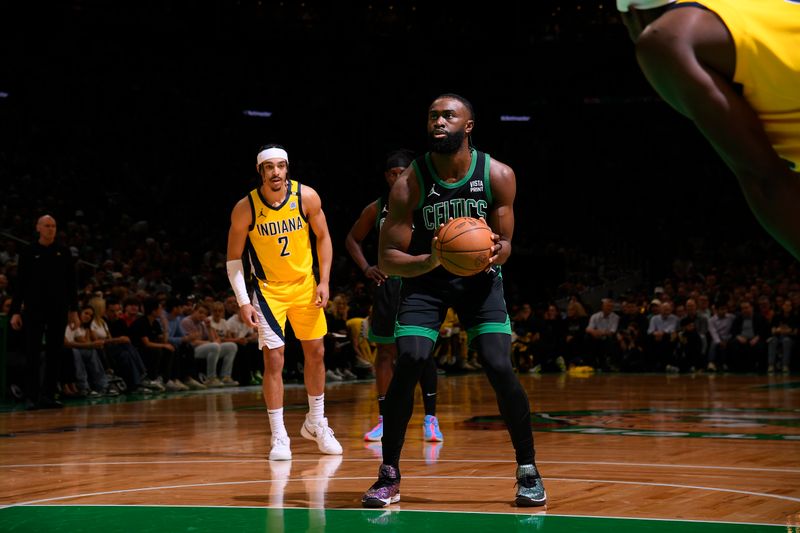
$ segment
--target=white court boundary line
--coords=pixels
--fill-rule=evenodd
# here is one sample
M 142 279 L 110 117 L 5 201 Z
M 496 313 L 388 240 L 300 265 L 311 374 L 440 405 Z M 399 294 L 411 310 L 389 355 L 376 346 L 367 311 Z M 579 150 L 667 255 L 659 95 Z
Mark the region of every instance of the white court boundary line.
M 0 506 L 0 509 L 17 506 L 24 506 L 57 501 L 106 495 L 206 487 L 230 486 L 254 484 L 264 484 L 271 483 L 276 480 L 257 480 L 203 483 L 146 487 L 105 491 L 54 497 L 15 503 Z M 800 498 L 773 494 L 715 487 L 663 483 L 573 478 L 559 478 L 543 477 L 544 480 L 583 483 L 615 484 L 677 488 L 722 492 L 783 500 L 800 503 Z M 468 480 L 509 480 L 508 476 L 407 476 L 403 479 L 422 480 L 451 480 L 455 479 Z M 284 481 L 342 481 L 373 480 L 375 476 L 365 477 L 325 477 L 295 478 L 289 477 Z
M 739 525 L 777 527 L 796 527 L 779 524 L 755 522 L 737 522 L 714 520 L 706 520 L 613 516 L 556 514 L 550 513 L 545 510 L 536 511 L 532 509 L 531 513 L 511 512 L 467 511 L 441 510 L 403 509 L 399 507 L 389 508 L 365 508 L 361 507 L 349 508 L 288 507 L 280 507 L 271 505 L 259 506 L 235 506 L 136 504 L 129 505 L 111 504 L 88 504 L 66 505 L 55 504 L 51 505 L 39 505 L 35 507 L 91 507 L 162 508 L 217 509 L 232 510 L 246 509 L 267 510 L 282 510 L 309 511 L 313 510 L 331 512 L 335 511 L 385 513 L 429 513 L 458 514 L 529 517 L 535 516 L 548 517 L 622 520 L 649 521 L 730 525 Z M 19 505 L 12 505 L 5 508 L 15 507 Z
M 668 468 L 710 470 L 719 470 L 790 473 L 800 474 L 800 468 L 773 468 L 678 464 L 637 463 L 589 461 L 556 461 L 538 460 L 536 464 L 631 467 Z M 206 460 L 174 460 L 152 461 L 128 461 L 80 462 L 0 465 L 0 469 L 5 468 L 24 468 L 98 466 L 104 466 L 188 464 L 210 464 L 221 463 L 225 464 L 238 463 L 269 463 L 269 459 L 210 459 Z M 438 459 L 434 463 L 515 463 L 508 459 Z M 352 458 L 343 460 L 343 462 L 377 462 L 377 458 Z M 427 459 L 404 459 L 403 462 L 428 463 Z M 316 463 L 320 459 L 295 459 L 291 461 L 312 463 Z

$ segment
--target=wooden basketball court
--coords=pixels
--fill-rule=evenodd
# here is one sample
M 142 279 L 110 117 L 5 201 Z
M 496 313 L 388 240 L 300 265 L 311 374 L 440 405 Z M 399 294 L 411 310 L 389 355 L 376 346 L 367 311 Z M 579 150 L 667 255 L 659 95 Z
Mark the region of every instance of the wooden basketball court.
M 301 438 L 299 431 L 307 406 L 303 387 L 287 385 L 286 424 L 292 439 L 293 461 L 268 462 L 269 428 L 259 386 L 76 403 L 58 411 L 14 411 L 0 412 L 0 531 L 74 532 L 79 531 L 456 531 L 800 531 L 800 381 L 789 376 L 679 375 L 523 375 L 521 379 L 531 399 L 537 460 L 550 499 L 546 510 L 513 507 L 515 465 L 510 440 L 499 417 L 492 389 L 483 374 L 440 377 L 438 414 L 445 441 L 439 445 L 422 442 L 422 408 L 418 400 L 403 449 L 401 502 L 384 510 L 361 510 L 360 495 L 374 482 L 380 462 L 380 445 L 365 443 L 362 436 L 378 418 L 373 381 L 328 385 L 325 411 L 345 451 L 343 456 L 320 456 L 314 443 Z

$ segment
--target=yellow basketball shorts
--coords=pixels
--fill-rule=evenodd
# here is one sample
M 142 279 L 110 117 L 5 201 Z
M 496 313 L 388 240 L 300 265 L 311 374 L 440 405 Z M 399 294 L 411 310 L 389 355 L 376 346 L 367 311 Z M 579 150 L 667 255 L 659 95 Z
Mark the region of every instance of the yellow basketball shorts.
M 315 306 L 317 285 L 313 276 L 309 275 L 304 278 L 289 282 L 269 282 L 257 280 L 258 285 L 253 295 L 253 305 L 258 316 L 259 348 L 266 346 L 271 349 L 279 348 L 285 344 L 284 328 L 287 317 L 297 338 L 302 341 L 322 338 L 327 332 L 327 325 L 323 309 Z

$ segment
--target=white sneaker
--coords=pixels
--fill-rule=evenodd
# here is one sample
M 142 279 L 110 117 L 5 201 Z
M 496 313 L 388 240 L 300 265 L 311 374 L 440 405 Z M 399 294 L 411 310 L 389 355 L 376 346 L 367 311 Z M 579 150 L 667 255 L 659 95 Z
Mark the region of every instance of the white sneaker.
M 204 383 L 207 389 L 208 388 L 220 388 L 224 387 L 224 385 L 221 380 L 220 380 L 216 377 L 212 377 L 207 379 Z
M 271 449 L 269 455 L 269 460 L 274 461 L 287 461 L 292 459 L 292 456 L 290 448 L 290 438 L 286 435 L 273 435 L 271 441 Z
M 168 380 L 165 384 L 164 386 L 166 390 L 166 391 L 173 392 L 178 392 L 184 390 L 181 385 L 177 385 L 179 384 L 175 381 L 173 380 Z M 185 389 L 188 390 L 188 387 Z
M 316 441 L 320 451 L 325 454 L 336 455 L 340 455 L 343 451 L 339 442 L 335 439 L 333 430 L 328 427 L 327 418 L 323 418 L 318 424 L 312 425 L 308 420 L 308 414 L 301 428 L 301 435 L 307 439 Z
M 202 384 L 200 383 L 191 376 L 182 382 L 190 389 L 193 390 L 204 390 L 207 388 Z

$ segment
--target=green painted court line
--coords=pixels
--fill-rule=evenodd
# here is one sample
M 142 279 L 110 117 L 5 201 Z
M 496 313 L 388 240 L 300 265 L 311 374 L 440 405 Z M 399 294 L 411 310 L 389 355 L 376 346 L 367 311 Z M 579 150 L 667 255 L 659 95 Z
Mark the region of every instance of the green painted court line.
M 800 381 L 794 381 L 792 382 L 788 382 L 772 384 L 767 384 L 754 386 L 753 388 L 758 389 L 793 389 L 800 388 Z
M 201 533 L 246 531 L 275 533 L 308 531 L 332 533 L 410 531 L 415 533 L 476 532 L 613 533 L 647 532 L 652 533 L 744 533 L 794 531 L 791 526 L 663 520 L 550 516 L 543 514 L 504 514 L 383 510 L 291 509 L 236 507 L 84 506 L 23 506 L 0 509 L 0 531 L 11 533 L 53 533 L 182 532 Z

